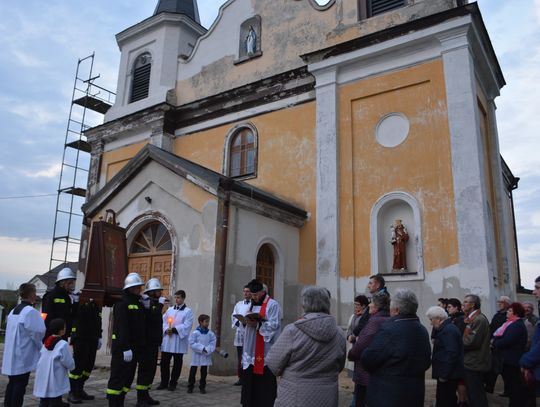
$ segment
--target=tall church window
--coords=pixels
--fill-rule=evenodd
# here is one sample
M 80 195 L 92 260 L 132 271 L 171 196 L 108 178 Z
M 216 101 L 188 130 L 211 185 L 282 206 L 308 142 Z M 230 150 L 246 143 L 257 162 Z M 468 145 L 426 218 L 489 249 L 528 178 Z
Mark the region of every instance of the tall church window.
M 394 9 L 402 7 L 406 5 L 406 0 L 359 0 L 359 19 L 364 19 L 388 12 Z
M 268 293 L 271 297 L 273 295 L 274 281 L 274 271 L 275 265 L 274 254 L 272 249 L 269 244 L 263 244 L 259 250 L 257 255 L 256 268 L 256 279 L 262 283 L 267 285 L 268 289 Z
M 130 99 L 130 103 L 147 98 L 149 91 L 151 67 L 151 57 L 150 53 L 146 52 L 138 56 L 135 61 L 133 65 L 132 76 L 132 83 Z
M 233 135 L 230 141 L 229 154 L 229 168 L 228 175 L 231 177 L 241 177 L 255 175 L 256 171 L 256 147 L 257 141 L 253 130 L 249 127 L 240 127 Z

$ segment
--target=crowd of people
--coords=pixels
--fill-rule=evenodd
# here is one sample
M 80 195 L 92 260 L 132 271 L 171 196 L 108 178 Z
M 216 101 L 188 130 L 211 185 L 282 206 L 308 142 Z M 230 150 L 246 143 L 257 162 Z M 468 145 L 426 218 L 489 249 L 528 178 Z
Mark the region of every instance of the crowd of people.
M 354 385 L 353 406 L 388 407 L 400 406 L 420 407 L 425 404 L 425 373 L 431 366 L 431 373 L 436 382 L 436 407 L 488 406 L 486 393 L 493 393 L 498 374 L 502 378 L 509 407 L 528 407 L 536 405 L 536 395 L 540 380 L 540 328 L 532 303 L 513 302 L 504 295 L 497 300 L 498 310 L 490 322 L 482 312 L 480 296 L 467 294 L 462 301 L 456 298 L 442 298 L 425 313 L 432 326 L 431 335 L 418 318 L 419 299 L 411 289 L 399 288 L 389 293 L 381 274 L 369 278 L 368 295 L 355 296 L 354 311 L 346 333 L 330 313 L 331 295 L 325 287 L 307 286 L 301 290 L 302 317 L 281 329 L 282 312 L 279 303 L 269 295 L 267 287 L 256 279 L 243 286 L 243 298 L 235 306 L 230 320 L 235 331 L 234 345 L 237 349 L 237 385 L 241 387 L 241 403 L 243 407 L 288 406 L 338 406 L 338 377 L 348 359 Z M 34 284 L 22 284 L 19 289 L 20 303 L 8 315 L 2 370 L 9 377 L 4 403 L 7 407 L 21 407 L 31 371 L 35 371 L 33 394 L 40 399 L 40 406 L 65 406 L 95 398 L 84 391 L 84 385 L 93 370 L 97 350 L 101 347 L 101 309 L 91 300 L 79 304 L 79 296 L 74 293 L 75 273 L 65 268 L 58 275 L 55 289 L 44 297 L 42 315 L 34 308 L 37 296 Z M 161 404 L 149 394 L 157 370 L 159 349 L 161 353 L 159 390 L 176 391 L 185 353 L 191 350 L 191 363 L 186 392 L 193 393 L 199 372 L 198 389 L 203 395 L 206 391 L 206 378 L 218 340 L 210 328 L 210 315 L 202 314 L 197 317 L 198 326 L 193 330 L 194 316 L 187 304 L 185 290 L 175 291 L 173 305 L 165 298 L 159 280 L 151 279 L 145 283 L 137 273 L 130 273 L 125 280 L 121 299 L 113 306 L 113 316 L 110 378 L 105 391 L 111 407 L 123 406 L 126 394 L 136 379 L 137 407 Z M 537 277 L 533 293 L 540 303 L 540 277 Z M 69 404 L 61 399 L 67 392 Z

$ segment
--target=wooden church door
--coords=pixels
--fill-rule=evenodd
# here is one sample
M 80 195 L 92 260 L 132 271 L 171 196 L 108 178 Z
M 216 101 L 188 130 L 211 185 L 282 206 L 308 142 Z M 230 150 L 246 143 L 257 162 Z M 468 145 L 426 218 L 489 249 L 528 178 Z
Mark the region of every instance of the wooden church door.
M 162 223 L 156 221 L 148 224 L 140 230 L 131 245 L 128 258 L 128 264 L 129 272 L 138 272 L 145 282 L 151 278 L 158 278 L 164 290 L 164 294 L 169 294 L 169 290 L 171 273 L 172 245 L 170 234 Z

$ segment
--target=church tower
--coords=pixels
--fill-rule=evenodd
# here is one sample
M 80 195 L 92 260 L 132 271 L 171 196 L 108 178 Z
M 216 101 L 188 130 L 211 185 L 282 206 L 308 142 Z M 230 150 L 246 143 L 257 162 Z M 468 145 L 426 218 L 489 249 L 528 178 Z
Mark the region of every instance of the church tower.
M 175 87 L 178 58 L 190 55 L 198 37 L 205 33 L 206 29 L 200 25 L 200 19 L 196 0 L 160 0 L 157 5 L 152 16 L 128 28 L 116 35 L 116 39 L 121 53 L 121 58 L 119 70 L 116 102 L 106 115 L 105 121 L 109 121 L 157 104 L 168 101 L 167 92 Z

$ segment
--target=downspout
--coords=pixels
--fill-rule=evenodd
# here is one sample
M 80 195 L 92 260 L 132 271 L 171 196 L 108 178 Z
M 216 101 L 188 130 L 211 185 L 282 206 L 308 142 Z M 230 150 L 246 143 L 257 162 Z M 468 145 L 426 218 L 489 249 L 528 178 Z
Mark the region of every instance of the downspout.
M 229 219 L 230 197 L 230 191 L 231 181 L 227 180 L 220 183 L 220 188 L 223 193 L 223 196 L 220 201 L 218 217 L 221 221 L 219 237 L 219 241 L 218 243 L 220 248 L 219 255 L 218 290 L 217 288 L 216 303 L 217 301 L 215 320 L 216 348 L 220 349 L 221 333 L 222 319 L 224 296 L 225 274 L 226 270 L 227 254 L 228 229 Z

